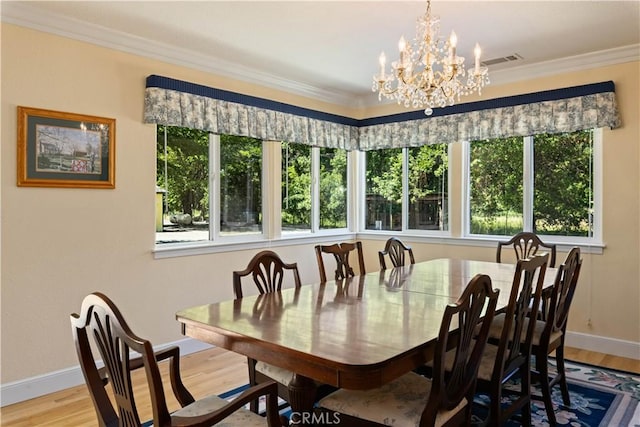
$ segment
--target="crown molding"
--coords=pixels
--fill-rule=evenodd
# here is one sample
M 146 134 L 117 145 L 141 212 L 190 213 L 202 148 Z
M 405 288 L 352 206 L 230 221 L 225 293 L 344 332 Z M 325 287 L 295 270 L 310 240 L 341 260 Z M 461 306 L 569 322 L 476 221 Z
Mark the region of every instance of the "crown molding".
M 33 7 L 27 2 L 2 2 L 0 12 L 1 21 L 117 50 L 246 82 L 329 103 L 350 107 L 370 107 L 381 104 L 376 95 L 356 96 L 336 91 L 330 91 L 299 82 L 290 80 L 252 68 L 243 66 L 212 56 L 139 37 Z M 582 70 L 640 60 L 640 44 L 622 47 L 501 70 L 491 70 L 491 84 L 497 85 L 557 74 Z
M 340 92 L 323 90 L 307 84 L 290 80 L 252 68 L 247 67 L 210 55 L 204 55 L 199 52 L 173 46 L 83 21 L 63 15 L 41 10 L 30 5 L 26 2 L 2 2 L 0 12 L 0 21 L 100 46 L 210 73 L 279 90 L 313 99 L 346 106 L 353 104 L 353 96 Z

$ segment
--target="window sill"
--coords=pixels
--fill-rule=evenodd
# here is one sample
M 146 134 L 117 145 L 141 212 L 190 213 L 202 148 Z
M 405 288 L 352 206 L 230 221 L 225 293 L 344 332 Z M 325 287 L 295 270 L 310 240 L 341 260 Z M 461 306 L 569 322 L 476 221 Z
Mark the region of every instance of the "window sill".
M 225 242 L 218 242 L 206 241 L 156 245 L 153 254 L 155 259 L 160 259 L 187 256 L 255 249 L 265 249 L 293 245 L 314 244 L 364 238 L 364 239 L 385 241 L 392 236 L 397 236 L 407 241 L 418 243 L 462 246 L 485 247 L 495 248 L 499 240 L 507 240 L 507 236 L 478 236 L 454 237 L 442 232 L 438 234 L 431 234 L 406 232 L 374 231 L 369 230 L 356 233 L 352 233 L 346 230 L 341 230 L 337 232 L 303 233 L 284 234 L 280 239 Z M 548 243 L 555 243 L 559 252 L 567 252 L 573 247 L 578 245 L 583 253 L 596 254 L 601 254 L 606 246 L 603 242 L 557 241 L 549 240 Z
M 407 232 L 384 232 L 367 230 L 358 233 L 357 238 L 363 237 L 372 240 L 386 240 L 392 236 L 397 236 L 407 241 L 419 243 L 432 244 L 442 244 L 460 246 L 487 247 L 495 248 L 498 241 L 506 241 L 511 236 L 474 236 L 456 237 L 444 234 L 439 234 L 427 235 L 423 233 Z M 588 242 L 578 240 L 572 241 L 563 236 L 562 241 L 554 241 L 553 239 L 543 238 L 544 243 L 557 244 L 557 250 L 561 252 L 568 252 L 575 246 L 579 247 L 583 253 L 598 254 L 603 254 L 603 249 L 607 246 L 602 242 Z
M 329 242 L 333 243 L 338 240 L 350 240 L 354 238 L 355 234 L 345 230 L 341 230 L 337 233 L 326 232 L 314 233 L 293 233 L 285 235 L 278 239 L 267 240 L 269 239 L 238 241 L 224 241 L 220 242 L 206 241 L 178 243 L 173 243 L 156 245 L 153 251 L 154 259 L 159 259 L 217 253 L 229 252 L 254 249 L 266 249 L 291 245 L 314 244 Z

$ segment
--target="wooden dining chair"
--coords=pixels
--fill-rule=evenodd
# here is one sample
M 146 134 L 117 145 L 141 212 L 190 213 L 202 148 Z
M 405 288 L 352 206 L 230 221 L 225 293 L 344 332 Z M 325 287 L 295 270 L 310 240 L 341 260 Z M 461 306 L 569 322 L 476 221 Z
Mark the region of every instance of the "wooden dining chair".
M 284 280 L 284 272 L 289 269 L 292 273 L 295 287 L 300 289 L 301 283 L 297 263 L 285 263 L 274 251 L 266 250 L 258 253 L 251 259 L 246 269 L 233 272 L 233 285 L 236 299 L 243 298 L 242 283 L 242 278 L 251 275 L 253 283 L 257 287 L 259 294 L 265 294 L 280 291 Z M 279 396 L 286 401 L 290 402 L 288 387 L 295 375 L 292 371 L 277 367 L 251 358 L 247 358 L 249 377 L 249 382 L 251 386 L 276 380 Z M 258 400 L 250 402 L 250 410 L 258 413 Z
M 107 296 L 96 292 L 85 297 L 82 303 L 80 314 L 72 314 L 70 318 L 78 359 L 96 411 L 99 427 L 116 426 L 130 427 L 143 425 L 136 406 L 135 389 L 131 374 L 132 370 L 144 368 L 153 412 L 153 426 L 198 426 L 220 424 L 240 427 L 269 425 L 273 427 L 281 425 L 277 405 L 277 391 L 275 382 L 265 383 L 248 389 L 230 402 L 216 396 L 196 400 L 183 384 L 180 375 L 180 361 L 179 348 L 175 346 L 155 352 L 150 342 L 135 335 L 128 326 L 116 305 Z M 181 408 L 171 414 L 168 409 L 158 363 L 168 359 L 170 364 L 170 378 L 173 392 Z M 261 396 L 266 396 L 266 418 L 245 410 L 243 406 Z M 93 341 L 103 363 L 104 368 L 98 368 L 92 346 Z M 112 393 L 115 398 L 111 400 L 106 385 L 111 384 Z
M 505 247 L 512 246 L 517 260 L 529 258 L 537 254 L 540 250 L 547 249 L 550 251 L 550 258 L 548 263 L 548 267 L 554 268 L 556 260 L 556 244 L 545 244 L 535 233 L 529 232 L 520 232 L 507 241 L 498 242 L 497 245 L 496 258 L 496 262 L 501 263 L 502 248 Z
M 574 246 L 567 256 L 564 262 L 559 268 L 556 276 L 548 309 L 544 320 L 537 320 L 532 341 L 532 353 L 535 357 L 535 365 L 532 369 L 532 376 L 539 381 L 541 391 L 550 426 L 555 425 L 556 421 L 551 395 L 551 390 L 556 384 L 560 384 L 563 402 L 567 406 L 571 405 L 566 378 L 564 360 L 564 345 L 568 315 L 577 284 L 582 262 L 579 248 Z M 548 356 L 555 351 L 556 372 L 551 378 L 549 369 Z
M 402 241 L 395 237 L 390 237 L 387 241 L 383 250 L 378 252 L 380 265 L 380 269 L 387 269 L 385 257 L 389 258 L 393 267 L 404 266 L 407 252 L 410 260 L 410 264 L 415 264 L 415 260 L 412 248 L 405 245 Z
M 320 281 L 323 283 L 327 281 L 325 266 L 323 258 L 323 254 L 332 254 L 336 262 L 336 267 L 334 276 L 335 280 L 343 279 L 355 276 L 355 273 L 349 261 L 349 257 L 350 253 L 355 251 L 358 261 L 359 271 L 359 275 L 363 275 L 366 273 L 363 253 L 362 244 L 359 240 L 353 243 L 342 242 L 330 245 L 316 245 L 315 249 L 320 276 Z
M 434 354 L 434 374 L 431 380 L 412 371 L 376 389 L 357 391 L 341 389 L 318 401 L 319 411 L 327 413 L 339 419 L 341 427 L 369 425 L 426 426 L 462 426 L 471 424 L 471 411 L 478 369 L 497 302 L 498 290 L 492 290 L 490 277 L 477 274 L 470 282 L 457 302 L 446 307 L 442 320 Z M 445 354 L 448 348 L 453 348 L 454 355 L 451 375 L 445 375 Z M 456 325 L 451 332 L 452 323 Z
M 489 413 L 483 425 L 496 426 L 502 425 L 520 410 L 522 418 L 520 423 L 525 426 L 531 426 L 531 381 L 530 370 L 531 346 L 536 323 L 535 319 L 540 302 L 549 253 L 519 260 L 516 265 L 514 277 L 506 310 L 503 315 L 499 315 L 502 321 L 498 322 L 494 319 L 491 327 L 489 340 L 482 358 L 478 374 L 478 391 L 487 393 L 490 398 Z M 520 378 L 520 386 L 518 390 L 508 390 L 503 386 L 517 374 Z M 507 405 L 503 405 L 502 396 L 508 393 L 516 397 Z M 499 337 L 497 342 L 491 337 Z
M 243 298 L 242 283 L 242 278 L 251 275 L 254 283 L 260 294 L 281 290 L 282 285 L 284 278 L 285 270 L 291 270 L 293 277 L 295 286 L 300 288 L 301 284 L 297 263 L 285 263 L 275 252 L 268 250 L 257 253 L 251 260 L 245 270 L 233 272 L 233 279 L 234 293 L 236 298 Z

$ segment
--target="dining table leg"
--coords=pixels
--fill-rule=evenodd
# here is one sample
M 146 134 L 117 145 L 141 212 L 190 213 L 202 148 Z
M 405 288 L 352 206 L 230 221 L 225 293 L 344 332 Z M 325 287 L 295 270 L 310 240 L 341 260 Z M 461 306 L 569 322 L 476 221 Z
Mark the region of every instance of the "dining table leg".
M 317 389 L 314 381 L 307 377 L 295 373 L 294 376 L 288 387 L 289 391 L 290 404 L 292 412 L 291 413 L 290 425 L 308 425 L 313 424 L 313 409 Z

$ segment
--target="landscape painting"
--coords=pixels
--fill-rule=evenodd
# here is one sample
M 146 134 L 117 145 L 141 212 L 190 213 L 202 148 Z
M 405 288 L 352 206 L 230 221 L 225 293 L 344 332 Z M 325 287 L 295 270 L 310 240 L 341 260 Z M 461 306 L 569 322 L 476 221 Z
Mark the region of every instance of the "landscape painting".
M 24 107 L 18 107 L 18 186 L 85 188 L 115 188 L 115 119 Z

